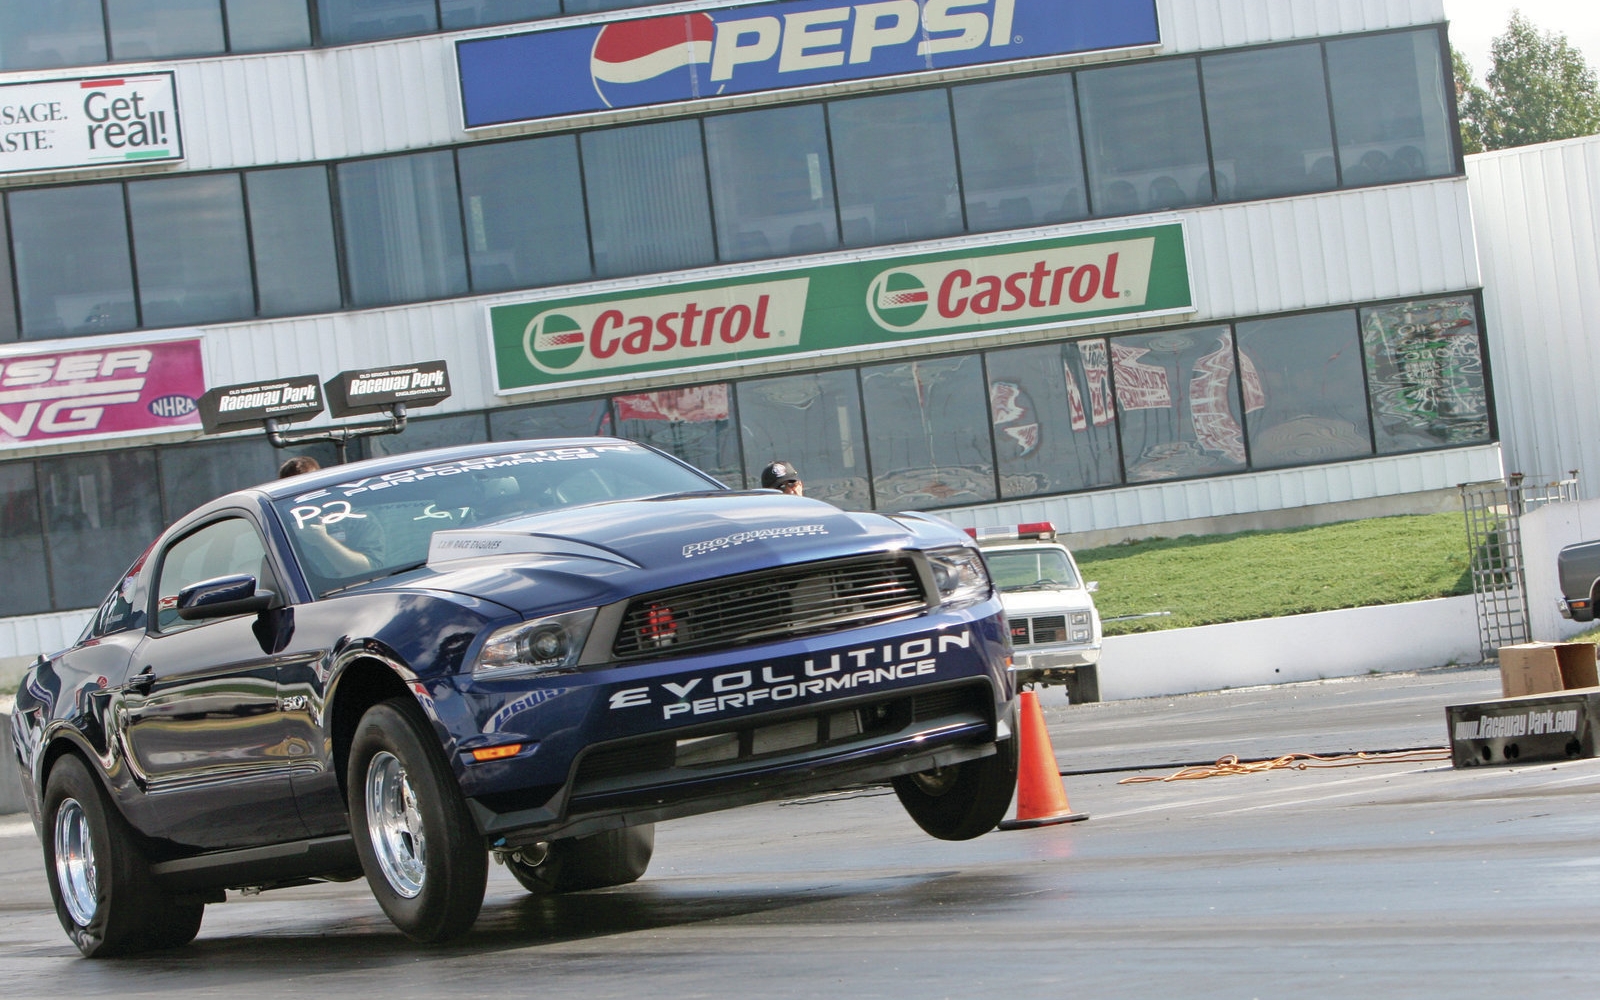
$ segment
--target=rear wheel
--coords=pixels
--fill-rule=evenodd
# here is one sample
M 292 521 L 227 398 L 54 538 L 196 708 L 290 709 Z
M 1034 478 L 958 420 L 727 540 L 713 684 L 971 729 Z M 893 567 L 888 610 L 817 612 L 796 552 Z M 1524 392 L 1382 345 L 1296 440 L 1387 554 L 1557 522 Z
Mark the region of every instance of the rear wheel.
M 488 855 L 456 783 L 435 745 L 436 739 L 413 701 L 398 697 L 369 708 L 356 729 L 347 768 L 351 832 L 373 895 L 394 924 L 409 938 L 426 943 L 448 940 L 466 932 L 476 920 L 485 892 Z
M 938 839 L 955 841 L 971 839 L 993 830 L 1005 816 L 1016 787 L 1018 768 L 1018 740 L 1015 735 L 996 743 L 997 752 L 991 756 L 894 778 L 893 786 L 904 808 L 923 830 Z M 1013 717 L 1012 732 L 1017 732 Z
M 1074 704 L 1094 703 L 1100 701 L 1097 670 L 1097 665 L 1079 666 L 1071 671 L 1064 683 L 1069 703 Z
M 636 881 L 645 873 L 653 853 L 654 823 L 612 830 L 584 837 L 559 839 L 550 842 L 541 856 L 530 850 L 512 853 L 506 857 L 506 864 L 512 875 L 529 891 L 536 894 L 564 893 L 626 884 Z
M 203 902 L 174 899 L 159 891 L 132 831 L 82 760 L 69 755 L 58 762 L 49 776 L 43 805 L 44 851 L 52 898 L 61 924 L 85 957 L 105 957 L 180 946 L 195 938 L 205 912 Z

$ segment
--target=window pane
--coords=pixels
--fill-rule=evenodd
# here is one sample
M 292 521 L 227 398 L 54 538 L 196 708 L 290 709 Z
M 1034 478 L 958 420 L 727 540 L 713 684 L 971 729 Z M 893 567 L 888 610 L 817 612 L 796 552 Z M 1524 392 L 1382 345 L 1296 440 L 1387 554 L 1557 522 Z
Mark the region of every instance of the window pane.
M 120 61 L 179 56 L 207 55 L 224 51 L 220 0 L 106 0 L 106 11 L 111 34 L 112 59 Z
M 1491 441 L 1478 322 L 1474 302 L 1469 296 L 1404 303 L 1361 310 L 1361 320 L 1378 453 L 1382 454 Z
M 42 459 L 37 464 L 52 576 L 53 607 L 60 609 L 95 607 L 121 573 L 155 537 L 163 525 L 157 488 L 155 455 L 149 448 Z
M 560 0 L 441 0 L 440 6 L 443 31 L 486 25 L 501 24 L 557 16 L 560 12 Z
M 740 422 L 743 431 L 746 487 L 758 488 L 760 470 L 771 461 L 782 461 L 796 465 L 807 495 L 851 509 L 871 509 L 869 472 L 864 447 L 865 439 L 856 372 L 850 370 L 804 374 L 740 383 L 737 388 Z
M 340 164 L 337 169 L 352 304 L 358 307 L 433 299 L 465 294 L 468 290 L 459 203 L 452 153 L 445 151 Z
M 1106 341 L 1097 339 L 991 352 L 988 356 L 990 411 L 1003 499 L 1072 491 L 1116 484 L 1121 476 Z
M 433 0 L 318 0 L 318 9 L 323 44 L 334 45 L 375 39 L 422 34 L 437 30 L 437 15 Z
M 13 191 L 8 200 L 24 338 L 37 338 L 128 330 L 137 326 L 123 196 L 120 183 Z
M 1193 59 L 1175 59 L 1078 73 L 1093 211 L 1102 216 L 1154 211 L 1210 202 L 1212 195 L 1196 68 Z
M 1244 401 L 1252 467 L 1263 468 L 1342 460 L 1372 454 L 1355 311 L 1347 310 L 1237 324 Z
M 645 6 L 658 1 L 656 0 L 563 0 L 564 9 L 566 14 L 573 14 L 622 9 Z
M 743 478 L 740 470 L 738 433 L 732 415 L 729 387 L 724 383 L 619 396 L 613 398 L 619 437 L 657 447 L 687 462 L 734 488 L 742 488 Z
M 309 47 L 311 39 L 309 15 L 306 0 L 224 0 L 227 20 L 229 50 L 235 52 L 250 52 L 291 49 Z
M 255 313 L 240 180 L 236 173 L 222 173 L 133 182 L 127 186 L 144 326 L 177 326 L 250 317 Z
M 312 313 L 338 309 L 340 300 L 336 250 L 326 168 L 310 167 L 245 172 L 244 177 L 262 316 L 275 316 Z
M 481 292 L 554 284 L 588 278 L 591 272 L 576 142 L 572 135 L 550 138 L 464 147 L 458 153 L 473 290 Z
M 490 438 L 496 441 L 603 435 L 612 435 L 609 401 L 601 399 L 547 404 L 489 411 Z
M 1328 63 L 1343 180 L 1346 185 L 1394 182 L 1451 174 L 1455 169 L 1439 35 L 1430 30 L 1370 37 L 1327 43 Z
M 8 231 L 4 201 L 0 198 L 0 342 L 14 341 L 20 337 L 12 291 L 9 241 L 4 237 Z
M 827 106 L 834 147 L 843 241 L 846 246 L 882 244 L 953 235 L 963 230 L 947 93 L 943 89 L 839 100 Z
M 1004 80 L 958 87 L 952 91 L 968 225 L 974 231 L 1016 228 L 1081 219 L 1088 214 L 1072 79 L 1068 73 L 1015 80 Z
M 992 447 L 989 437 L 982 367 L 976 355 L 862 368 L 861 373 L 877 510 L 901 510 L 981 502 L 995 499 Z
M 164 632 L 175 632 L 199 626 L 203 621 L 188 621 L 180 617 L 177 606 L 179 594 L 183 588 L 217 577 L 244 574 L 260 577 L 266 558 L 266 550 L 260 534 L 253 523 L 241 517 L 233 517 L 209 524 L 172 545 L 162 558 L 157 591 L 157 627 Z
M 27 461 L 0 465 L 0 562 L 6 569 L 0 576 L 0 615 L 15 615 L 42 612 L 50 609 L 43 542 L 33 464 Z
M 1227 326 L 1114 338 L 1111 343 L 1111 360 L 1128 481 L 1135 483 L 1224 473 L 1243 469 L 1246 460 L 1234 374 L 1233 340 Z
M 581 139 L 597 274 L 607 276 L 671 270 L 712 262 L 714 255 L 704 161 L 698 123 L 691 120 L 628 127 L 586 134 Z
M 482 412 L 452 416 L 409 420 L 404 431 L 397 435 L 378 435 L 364 439 L 369 457 L 402 454 L 431 448 L 448 447 L 487 441 L 487 426 Z
M 269 482 L 276 477 L 278 467 L 286 455 L 277 451 L 262 437 L 233 439 L 185 447 L 159 449 L 158 456 L 166 522 L 173 521 L 209 501 L 232 491 Z
M 1337 184 L 1325 82 L 1319 45 L 1309 44 L 1202 58 L 1206 106 L 1219 185 L 1218 200 L 1264 198 L 1333 188 Z
M 103 15 L 100 0 L 50 0 L 50 2 L 16 2 L 0 3 L 0 69 L 4 71 L 98 64 L 106 61 Z
M 748 112 L 707 118 L 705 127 L 720 254 L 725 261 L 819 252 L 839 245 L 823 107 L 811 105 Z

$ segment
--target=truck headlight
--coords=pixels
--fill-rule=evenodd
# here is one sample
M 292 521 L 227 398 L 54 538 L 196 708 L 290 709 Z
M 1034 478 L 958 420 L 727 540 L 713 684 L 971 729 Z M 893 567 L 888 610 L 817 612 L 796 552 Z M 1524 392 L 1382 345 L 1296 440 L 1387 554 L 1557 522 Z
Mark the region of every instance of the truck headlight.
M 504 627 L 494 632 L 486 641 L 471 670 L 475 677 L 491 678 L 509 675 L 567 671 L 575 668 L 597 612 L 592 608 L 542 618 Z
M 981 556 L 976 550 L 963 547 L 954 547 L 929 551 L 927 556 L 940 596 L 941 604 L 946 607 L 958 607 L 979 602 L 989 597 L 992 591 L 991 582 Z

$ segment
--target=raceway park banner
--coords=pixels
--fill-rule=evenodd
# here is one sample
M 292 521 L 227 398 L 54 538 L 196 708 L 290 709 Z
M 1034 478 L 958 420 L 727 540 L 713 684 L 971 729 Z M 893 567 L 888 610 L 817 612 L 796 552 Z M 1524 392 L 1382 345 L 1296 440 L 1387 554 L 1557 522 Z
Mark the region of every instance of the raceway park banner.
M 955 250 L 931 254 L 822 265 L 625 292 L 491 306 L 487 309 L 497 394 L 511 394 L 545 386 L 607 382 L 634 376 L 720 367 L 797 354 L 847 354 L 881 346 L 978 336 L 1003 330 L 1193 312 L 1194 302 L 1183 222 Z
M 201 428 L 197 402 L 205 389 L 200 340 L 192 339 L 167 342 L 78 348 L 42 353 L 0 353 L 0 447 L 49 441 L 97 439 L 152 432 Z
M 138 75 L 57 80 L 0 85 L 0 175 L 14 173 L 184 159 L 173 73 L 169 72 Z
M 560 117 L 947 69 L 1160 44 L 1155 0 L 885 0 L 852 4 L 831 0 L 787 1 L 457 41 L 456 51 L 466 129 Z

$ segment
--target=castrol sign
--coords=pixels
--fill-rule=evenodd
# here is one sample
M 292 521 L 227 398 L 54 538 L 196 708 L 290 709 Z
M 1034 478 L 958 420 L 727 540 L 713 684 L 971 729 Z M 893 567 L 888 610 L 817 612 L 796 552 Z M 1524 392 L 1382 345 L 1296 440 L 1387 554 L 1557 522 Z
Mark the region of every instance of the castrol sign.
M 688 281 L 668 287 L 498 304 L 487 309 L 497 393 L 507 396 L 550 385 L 599 384 L 638 376 L 725 370 L 785 355 L 847 355 L 892 344 L 955 340 L 1017 330 L 1086 325 L 1111 319 L 1183 314 L 1195 310 L 1182 221 L 1122 230 L 1102 231 L 1008 243 L 984 243 L 928 254 L 875 257 L 801 268 L 776 267 L 766 273 Z

